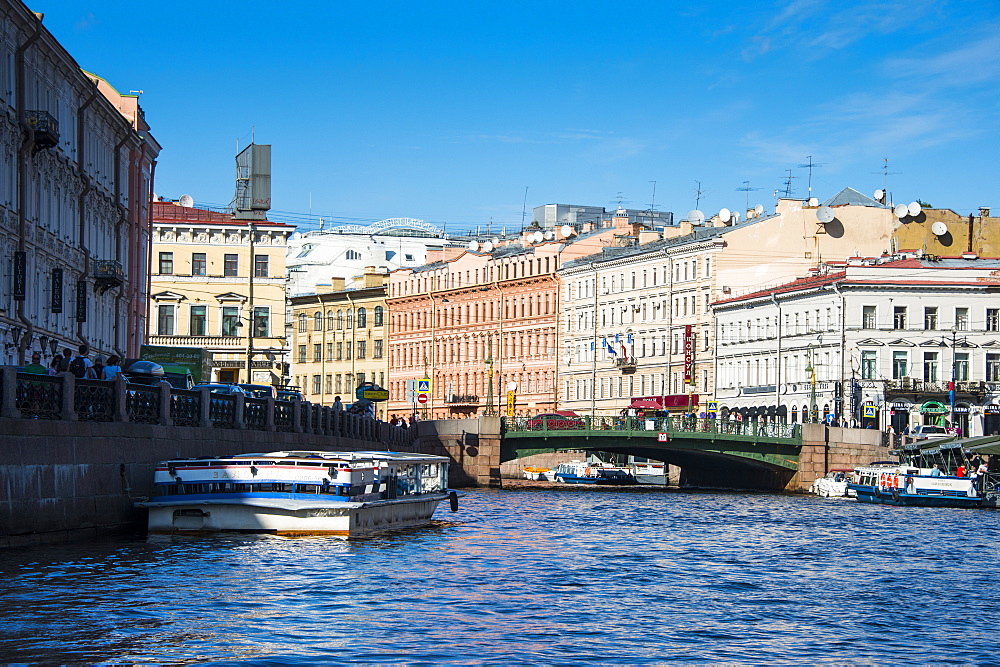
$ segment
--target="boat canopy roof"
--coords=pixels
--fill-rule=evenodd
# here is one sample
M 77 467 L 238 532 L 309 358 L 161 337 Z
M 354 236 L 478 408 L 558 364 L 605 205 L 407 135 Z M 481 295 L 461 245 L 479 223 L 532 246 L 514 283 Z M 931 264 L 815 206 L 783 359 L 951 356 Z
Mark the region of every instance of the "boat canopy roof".
M 267 453 L 250 453 L 186 459 L 170 459 L 171 463 L 207 463 L 211 461 L 234 461 L 270 459 L 292 459 L 317 460 L 329 462 L 335 462 L 382 461 L 400 463 L 446 463 L 450 460 L 446 457 L 416 453 L 377 451 L 279 451 Z

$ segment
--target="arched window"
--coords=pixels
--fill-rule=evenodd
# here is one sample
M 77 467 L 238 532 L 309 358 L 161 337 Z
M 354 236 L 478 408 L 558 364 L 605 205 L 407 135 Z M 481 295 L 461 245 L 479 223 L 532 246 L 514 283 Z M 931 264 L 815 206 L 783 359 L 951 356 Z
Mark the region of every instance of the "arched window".
M 352 329 L 354 325 L 354 311 L 352 307 L 347 310 L 347 329 Z
M 335 314 L 333 310 L 329 310 L 331 311 L 327 311 L 327 322 L 326 326 L 327 330 L 334 330 L 335 326 Z
M 383 326 L 384 312 L 384 308 L 381 306 L 376 306 L 374 309 L 374 322 L 373 326 L 378 327 Z
M 367 311 L 365 307 L 360 307 L 357 312 L 357 326 L 360 330 L 367 327 Z
M 298 317 L 299 332 L 307 332 L 307 315 L 304 313 L 300 313 Z
M 322 312 L 316 311 L 314 314 L 314 331 L 321 331 L 323 324 L 323 319 Z
M 342 310 L 337 310 L 337 322 L 336 329 L 341 331 L 344 327 L 344 315 Z

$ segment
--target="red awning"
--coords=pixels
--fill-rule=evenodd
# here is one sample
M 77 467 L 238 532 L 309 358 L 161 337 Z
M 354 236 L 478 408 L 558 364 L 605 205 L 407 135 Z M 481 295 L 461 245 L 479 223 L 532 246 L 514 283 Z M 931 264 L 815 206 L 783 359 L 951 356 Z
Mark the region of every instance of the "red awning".
M 678 395 L 654 396 L 638 397 L 633 399 L 629 407 L 639 409 L 664 409 L 677 408 L 686 409 L 689 404 L 693 407 L 698 406 L 699 400 L 699 395 L 693 393 L 690 397 L 686 394 Z

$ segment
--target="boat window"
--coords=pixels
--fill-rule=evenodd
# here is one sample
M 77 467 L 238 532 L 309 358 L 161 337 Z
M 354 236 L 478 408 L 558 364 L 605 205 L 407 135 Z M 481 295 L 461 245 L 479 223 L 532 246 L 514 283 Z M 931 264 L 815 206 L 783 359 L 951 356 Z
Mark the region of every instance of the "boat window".
M 302 466 L 313 466 L 315 467 L 327 465 L 325 463 L 317 462 L 309 462 L 301 461 L 297 463 L 297 465 Z
M 268 461 L 253 461 L 253 465 L 259 466 L 266 465 L 274 465 L 276 461 L 270 460 L 266 460 Z

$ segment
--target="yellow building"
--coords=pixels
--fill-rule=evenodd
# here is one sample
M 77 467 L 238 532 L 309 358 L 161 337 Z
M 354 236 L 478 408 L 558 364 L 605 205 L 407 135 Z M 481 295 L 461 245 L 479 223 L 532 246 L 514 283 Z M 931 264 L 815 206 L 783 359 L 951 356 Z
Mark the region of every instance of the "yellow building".
M 371 381 L 384 388 L 388 374 L 388 320 L 385 300 L 388 274 L 375 272 L 374 267 L 368 267 L 363 275 L 352 280 L 350 286 L 345 278 L 333 278 L 330 285 L 317 285 L 317 293 L 297 296 L 290 300 L 293 326 L 291 340 L 292 357 L 290 375 L 307 400 L 315 404 L 332 405 L 338 395 L 345 405 L 354 402 L 356 389 L 362 382 Z M 377 417 L 385 419 L 384 403 L 377 403 Z
M 294 226 L 262 220 L 238 220 L 231 214 L 205 210 L 170 202 L 154 202 L 151 262 L 149 328 L 148 345 L 204 349 L 204 371 L 196 380 L 204 382 L 283 384 L 283 364 L 286 360 L 285 255 L 288 237 L 294 232 Z

